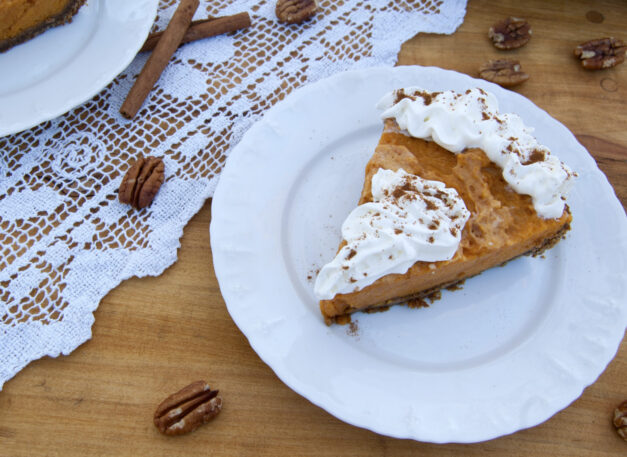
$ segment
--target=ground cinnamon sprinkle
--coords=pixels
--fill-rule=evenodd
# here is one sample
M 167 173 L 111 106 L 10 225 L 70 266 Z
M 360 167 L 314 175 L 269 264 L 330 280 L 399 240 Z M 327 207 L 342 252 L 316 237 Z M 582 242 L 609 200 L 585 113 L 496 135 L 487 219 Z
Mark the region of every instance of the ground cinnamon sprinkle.
M 398 200 L 404 196 L 408 196 L 410 199 L 413 195 L 411 194 L 417 192 L 417 190 L 412 184 L 412 183 L 406 180 L 402 186 L 395 187 L 392 193 L 392 197 L 397 200 Z
M 429 210 L 436 210 L 437 208 L 437 207 L 434 203 L 429 200 L 425 199 L 426 207 Z
M 358 336 L 359 330 L 359 328 L 357 322 L 359 321 L 351 321 L 349 324 L 349 329 L 348 327 L 347 334 L 350 336 Z
M 430 105 L 434 100 L 441 92 L 435 92 L 431 93 L 424 91 L 415 91 L 410 94 L 406 93 L 403 89 L 396 91 L 396 96 L 395 103 L 397 103 L 404 98 L 409 98 L 413 100 L 417 100 L 417 97 L 421 97 L 425 106 Z
M 440 92 L 435 92 L 431 93 L 425 92 L 418 92 L 415 94 L 423 98 L 423 102 L 426 106 L 430 105 Z
M 527 160 L 521 164 L 526 165 L 528 165 L 545 160 L 545 152 L 537 149 L 534 149 L 528 160 Z

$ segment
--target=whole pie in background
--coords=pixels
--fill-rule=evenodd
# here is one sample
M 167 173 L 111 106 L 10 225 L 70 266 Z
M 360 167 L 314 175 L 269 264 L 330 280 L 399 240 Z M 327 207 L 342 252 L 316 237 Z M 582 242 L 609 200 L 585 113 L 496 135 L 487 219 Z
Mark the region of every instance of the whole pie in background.
M 0 52 L 6 51 L 14 46 L 29 40 L 51 28 L 70 22 L 86 0 L 2 0 L 0 4 Z

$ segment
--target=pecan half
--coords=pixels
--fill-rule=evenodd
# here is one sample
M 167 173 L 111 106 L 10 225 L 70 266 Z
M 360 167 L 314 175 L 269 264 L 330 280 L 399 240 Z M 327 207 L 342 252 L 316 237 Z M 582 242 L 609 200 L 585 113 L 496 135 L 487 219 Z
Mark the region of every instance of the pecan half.
M 576 46 L 574 50 L 574 55 L 581 60 L 582 66 L 586 69 L 594 70 L 610 68 L 624 62 L 627 51 L 627 47 L 623 41 L 612 37 L 608 37 L 589 41 Z
M 316 0 L 278 0 L 275 9 L 275 13 L 279 21 L 283 23 L 293 24 L 302 22 L 314 16 L 318 7 Z
M 617 432 L 623 439 L 627 441 L 627 400 L 618 405 L 614 412 L 613 423 L 617 430 Z
M 140 209 L 149 205 L 153 200 L 164 180 L 164 164 L 161 158 L 155 157 L 144 157 L 140 155 L 138 159 L 128 170 L 122 180 L 118 193 L 118 198 L 121 203 L 131 204 L 134 207 Z
M 211 390 L 208 384 L 204 381 L 196 381 L 165 399 L 157 408 L 154 415 L 154 423 L 161 433 L 168 435 L 179 435 L 191 432 L 200 426 L 210 421 L 218 415 L 222 407 L 222 399 L 218 394 L 219 390 Z
M 505 87 L 511 87 L 522 83 L 528 79 L 530 76 L 522 71 L 519 61 L 506 59 L 500 59 L 498 60 L 491 60 L 483 64 L 479 69 L 479 76 L 484 79 L 495 83 Z
M 504 50 L 508 50 L 518 48 L 523 46 L 530 40 L 532 32 L 529 23 L 525 20 L 520 18 L 510 17 L 493 25 L 489 30 L 488 35 L 495 47 Z

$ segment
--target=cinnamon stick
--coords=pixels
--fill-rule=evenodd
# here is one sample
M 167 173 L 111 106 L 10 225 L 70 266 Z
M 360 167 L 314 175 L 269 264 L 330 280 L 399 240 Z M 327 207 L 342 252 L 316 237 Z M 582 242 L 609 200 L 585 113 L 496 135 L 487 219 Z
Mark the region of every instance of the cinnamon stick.
M 200 20 L 193 21 L 187 30 L 181 42 L 181 44 L 226 33 L 237 31 L 251 26 L 251 19 L 247 11 L 229 16 L 216 17 Z M 148 51 L 154 49 L 164 32 L 150 34 L 140 51 L 141 52 Z
M 142 69 L 121 108 L 120 111 L 123 116 L 130 119 L 135 115 L 143 103 L 147 95 L 152 89 L 167 65 L 171 57 L 176 50 L 191 22 L 193 16 L 199 4 L 199 0 L 181 0 L 181 1 L 168 25 L 162 35 L 155 48 Z

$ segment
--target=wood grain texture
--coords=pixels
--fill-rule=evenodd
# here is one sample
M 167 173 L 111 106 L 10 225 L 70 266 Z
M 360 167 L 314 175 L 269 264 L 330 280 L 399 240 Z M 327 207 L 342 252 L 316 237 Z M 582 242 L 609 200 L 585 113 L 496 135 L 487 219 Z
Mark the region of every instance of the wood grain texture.
M 624 340 L 616 356 L 598 380 L 572 405 L 537 427 L 483 443 L 468 445 L 437 445 L 389 438 L 343 423 L 290 390 L 262 362 L 229 317 L 215 278 L 209 245 L 210 201 L 185 228 L 178 262 L 159 277 L 127 280 L 103 299 L 96 313 L 92 339 L 65 358 L 36 360 L 5 385 L 0 395 L 0 456 L 131 456 L 135 455 L 170 456 L 208 455 L 219 456 L 340 456 L 418 455 L 423 456 L 614 456 L 627 454 L 627 443 L 618 438 L 609 420 L 614 406 L 627 397 L 627 345 Z M 434 65 L 474 75 L 482 61 L 504 55 L 489 44 L 486 30 L 495 21 L 509 15 L 525 17 L 532 23 L 534 36 L 527 46 L 511 53 L 532 77 L 517 90 L 569 127 L 594 156 L 614 187 L 623 205 L 627 204 L 627 64 L 600 72 L 584 71 L 572 56 L 572 48 L 580 42 L 610 34 L 627 40 L 627 2 L 612 2 L 516 2 L 512 0 L 501 2 L 470 1 L 465 22 L 453 36 L 419 35 L 403 45 L 398 64 Z M 206 379 L 224 398 L 223 411 L 213 422 L 186 437 L 161 436 L 151 422 L 155 407 L 169 394 L 197 379 Z M 604 15 L 603 22 L 592 22 L 585 17 L 592 9 Z

